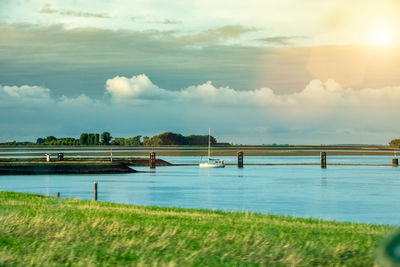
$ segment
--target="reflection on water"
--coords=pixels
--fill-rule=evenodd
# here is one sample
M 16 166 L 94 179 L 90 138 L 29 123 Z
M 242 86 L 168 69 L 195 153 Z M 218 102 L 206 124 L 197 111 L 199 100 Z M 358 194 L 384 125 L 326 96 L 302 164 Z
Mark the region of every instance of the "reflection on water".
M 328 185 L 327 181 L 327 177 L 323 176 L 321 178 L 321 187 L 326 187 Z
M 93 199 L 93 182 L 98 180 L 99 200 L 130 204 L 213 209 L 236 211 L 245 211 L 319 218 L 358 222 L 384 223 L 400 225 L 400 168 L 369 166 L 330 166 L 326 169 L 321 169 L 317 166 L 246 166 L 242 169 L 232 166 L 221 169 L 201 169 L 196 166 L 178 166 L 174 167 L 159 167 L 151 172 L 148 167 L 136 168 L 147 172 L 140 173 L 113 175 L 44 175 L 22 176 L 0 176 L 0 190 L 27 192 L 54 195 L 60 191 L 62 197 Z M 257 157 L 253 159 L 246 157 L 250 160 L 286 161 L 301 160 L 296 157 Z M 373 155 L 371 158 L 363 157 L 362 161 L 377 161 Z M 175 158 L 181 162 L 188 161 L 186 157 Z M 380 157 L 380 161 L 387 160 L 386 157 Z

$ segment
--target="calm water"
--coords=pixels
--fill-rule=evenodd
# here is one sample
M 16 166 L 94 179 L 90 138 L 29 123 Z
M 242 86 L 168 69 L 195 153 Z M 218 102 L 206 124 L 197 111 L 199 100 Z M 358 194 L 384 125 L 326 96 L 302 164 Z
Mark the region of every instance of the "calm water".
M 27 192 L 54 195 L 59 191 L 62 197 L 93 199 L 93 181 L 99 181 L 99 200 L 144 205 L 169 206 L 191 208 L 202 208 L 235 211 L 251 211 L 265 213 L 331 219 L 341 221 L 364 222 L 400 225 L 400 168 L 367 166 L 328 166 L 328 169 L 321 169 L 317 166 L 248 166 L 242 169 L 231 166 L 221 169 L 201 169 L 196 166 L 179 166 L 175 167 L 160 167 L 151 172 L 116 175 L 48 175 L 26 176 L 0 176 L 0 190 Z M 319 157 L 245 157 L 245 163 L 275 163 L 318 162 Z M 379 156 L 345 157 L 328 157 L 328 163 L 391 163 L 391 157 Z M 197 163 L 200 157 L 161 157 L 175 163 Z M 235 157 L 225 157 L 226 162 L 235 162 Z M 137 170 L 150 171 L 147 167 L 137 168 Z

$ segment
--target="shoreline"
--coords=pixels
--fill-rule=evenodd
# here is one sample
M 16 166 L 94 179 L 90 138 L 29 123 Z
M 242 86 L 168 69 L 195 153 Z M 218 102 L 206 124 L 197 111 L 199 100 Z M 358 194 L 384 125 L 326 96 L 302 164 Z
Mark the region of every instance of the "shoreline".
M 237 156 L 237 152 L 242 151 L 245 156 L 319 156 L 321 152 L 325 152 L 331 156 L 393 156 L 395 153 L 400 155 L 400 151 L 395 150 L 381 150 L 377 151 L 371 150 L 294 150 L 250 150 L 231 149 L 227 150 L 212 150 L 212 156 Z M 101 160 L 106 159 L 110 160 L 110 152 L 98 151 L 94 150 L 81 152 L 58 149 L 50 153 L 53 158 L 57 157 L 57 153 L 60 152 L 64 153 L 64 157 L 69 157 L 69 159 L 82 159 L 94 157 Z M 154 150 L 157 157 L 164 156 L 194 156 L 203 157 L 207 155 L 207 149 L 199 149 L 197 150 Z M 131 151 L 117 150 L 113 150 L 113 159 L 117 160 L 120 158 L 148 157 L 150 152 L 137 150 Z M 40 150 L 41 152 L 36 152 L 0 153 L 0 161 L 7 158 L 24 157 L 29 157 L 44 158 L 45 152 L 49 152 L 49 150 Z
M 0 160 L 0 175 L 32 175 L 55 174 L 113 174 L 134 173 L 139 172 L 129 167 L 140 166 L 149 166 L 149 159 L 142 158 L 138 159 L 116 159 L 112 162 L 105 159 L 88 158 L 84 159 L 73 159 L 69 158 L 62 161 L 57 161 L 53 160 L 50 162 L 46 162 L 44 158 L 40 159 L 36 158 L 4 158 Z M 156 159 L 156 166 L 171 166 L 174 165 L 161 159 Z
M 121 150 L 113 151 L 113 162 L 110 161 L 110 154 L 98 149 L 92 149 L 91 151 L 73 152 L 60 152 L 64 154 L 64 160 L 58 161 L 56 158 L 57 153 L 53 154 L 50 162 L 46 162 L 44 155 L 44 150 L 39 150 L 43 152 L 24 153 L 25 150 L 17 153 L 0 153 L 0 175 L 18 175 L 47 174 L 110 174 L 133 173 L 138 171 L 129 168 L 134 166 L 149 167 L 149 153 L 141 151 L 127 151 Z M 243 150 L 245 158 L 254 156 L 289 157 L 319 157 L 322 150 L 254 150 Z M 195 163 L 181 164 L 173 164 L 161 158 L 164 157 L 203 157 L 207 150 L 199 150 L 205 148 L 197 148 L 197 150 L 164 150 L 156 152 L 156 166 L 195 166 L 199 165 Z M 356 150 L 352 149 L 347 151 L 341 150 L 332 150 L 327 152 L 328 156 L 393 156 L 393 151 L 380 150 L 376 151 Z M 274 163 L 246 163 L 245 166 L 317 166 L 321 164 L 318 161 L 314 162 Z M 328 162 L 327 166 L 383 166 L 388 167 L 393 166 L 390 162 L 378 164 L 358 163 L 342 163 Z M 237 157 L 237 150 L 229 146 L 229 149 L 219 150 L 213 150 L 213 156 L 228 156 Z M 236 163 L 226 163 L 227 166 L 236 166 Z

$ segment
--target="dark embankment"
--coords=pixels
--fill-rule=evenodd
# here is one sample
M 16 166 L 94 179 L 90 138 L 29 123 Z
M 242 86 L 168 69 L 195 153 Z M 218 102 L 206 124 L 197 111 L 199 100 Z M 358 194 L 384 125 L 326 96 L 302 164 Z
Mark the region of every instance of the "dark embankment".
M 79 163 L 66 163 L 68 162 L 47 163 L 35 162 L 37 163 L 29 162 L 20 163 L 14 162 L 16 163 L 0 163 L 0 175 L 28 175 L 51 174 L 110 174 L 131 173 L 138 172 L 128 167 L 126 164 L 120 163 L 97 163 L 93 162 Z
M 119 162 L 132 166 L 149 166 L 149 159 L 144 158 L 140 158 L 132 159 L 126 158 L 128 159 L 116 159 L 117 162 Z M 172 166 L 173 164 L 161 159 L 156 159 L 156 166 Z
M 112 160 L 114 163 L 118 163 L 130 166 L 149 166 L 149 158 L 116 158 Z M 89 162 L 89 164 L 101 161 L 106 162 L 111 159 L 104 157 L 98 157 L 94 158 L 86 157 L 78 158 L 80 157 L 69 157 L 63 162 L 67 163 L 71 163 L 70 162 L 75 164 L 81 162 L 85 162 L 85 163 Z M 44 158 L 0 158 L 0 164 L 5 163 L 29 163 L 33 162 L 36 163 L 41 162 L 46 163 L 46 159 Z M 172 166 L 173 164 L 161 159 L 156 159 L 156 166 Z M 59 162 L 58 160 L 53 162 Z M 51 159 L 54 160 L 56 159 Z

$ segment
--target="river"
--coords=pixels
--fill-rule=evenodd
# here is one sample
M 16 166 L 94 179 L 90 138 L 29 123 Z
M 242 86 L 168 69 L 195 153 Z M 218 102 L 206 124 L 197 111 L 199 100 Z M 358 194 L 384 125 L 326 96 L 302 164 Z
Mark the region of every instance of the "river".
M 93 181 L 99 181 L 99 201 L 105 201 L 143 205 L 210 209 L 232 211 L 244 211 L 325 219 L 353 222 L 400 225 L 400 168 L 385 166 L 328 166 L 326 170 L 312 164 L 304 166 L 245 166 L 242 170 L 232 165 L 222 169 L 201 169 L 196 166 L 182 166 L 158 167 L 152 171 L 147 167 L 135 167 L 140 173 L 112 175 L 52 175 L 0 176 L 0 190 L 45 194 L 55 196 L 59 191 L 63 198 L 93 199 Z M 391 164 L 391 156 L 333 156 L 328 158 L 328 163 Z M 245 163 L 319 163 L 319 157 L 245 157 Z M 200 157 L 160 157 L 173 163 L 199 163 Z M 236 157 L 221 157 L 228 162 L 235 163 Z

